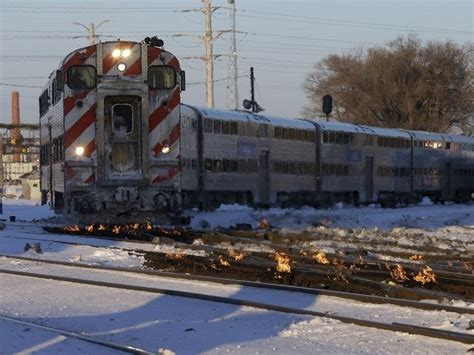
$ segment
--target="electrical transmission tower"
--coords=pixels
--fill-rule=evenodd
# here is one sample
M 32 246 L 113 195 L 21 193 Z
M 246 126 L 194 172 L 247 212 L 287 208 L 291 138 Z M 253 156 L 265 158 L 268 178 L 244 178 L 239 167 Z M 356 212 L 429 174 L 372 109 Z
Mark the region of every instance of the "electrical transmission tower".
M 239 105 L 238 88 L 238 79 L 237 60 L 236 37 L 236 28 L 235 23 L 236 15 L 235 0 L 227 0 L 230 5 L 229 14 L 231 25 L 230 31 L 231 35 L 230 43 L 229 58 L 228 70 L 227 85 L 227 92 L 226 107 L 230 109 L 238 109 Z
M 97 26 L 92 22 L 87 26 L 83 24 L 76 22 L 75 22 L 72 24 L 78 25 L 84 28 L 88 31 L 88 37 L 89 45 L 94 45 L 96 42 L 97 37 L 98 39 L 98 35 L 96 35 L 96 31 L 101 25 L 105 23 L 110 22 L 110 20 L 105 20 L 98 24 Z

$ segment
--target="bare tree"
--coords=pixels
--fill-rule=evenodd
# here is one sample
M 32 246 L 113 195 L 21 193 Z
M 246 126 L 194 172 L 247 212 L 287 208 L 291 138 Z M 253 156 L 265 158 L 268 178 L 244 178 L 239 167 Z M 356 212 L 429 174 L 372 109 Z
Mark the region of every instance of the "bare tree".
M 428 42 L 425 46 L 415 37 L 401 37 L 389 43 L 386 47 L 371 48 L 367 50 L 358 49 L 348 54 L 330 55 L 314 66 L 314 71 L 307 78 L 303 85 L 310 104 L 302 110 L 305 117 L 315 117 L 321 115 L 321 100 L 324 95 L 329 94 L 333 96 L 334 114 L 338 120 L 342 121 L 386 127 L 398 127 L 408 129 L 444 132 L 455 126 L 463 128 L 474 112 L 474 47 L 471 43 L 461 46 L 451 42 Z

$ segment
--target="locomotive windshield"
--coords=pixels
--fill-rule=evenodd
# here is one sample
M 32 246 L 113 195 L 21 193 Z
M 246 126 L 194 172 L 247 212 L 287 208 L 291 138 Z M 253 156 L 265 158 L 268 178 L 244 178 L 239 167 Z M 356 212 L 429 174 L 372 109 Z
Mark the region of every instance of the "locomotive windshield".
M 67 83 L 70 88 L 76 90 L 86 90 L 94 88 L 96 85 L 96 72 L 94 66 L 72 66 L 68 69 L 67 76 Z
M 119 135 L 122 134 L 128 134 L 132 132 L 133 128 L 133 107 L 129 104 L 115 104 L 112 109 L 112 121 L 113 129 L 114 133 Z
M 150 66 L 148 73 L 148 83 L 150 88 L 157 89 L 168 89 L 173 88 L 176 84 L 176 72 L 174 68 L 170 66 Z

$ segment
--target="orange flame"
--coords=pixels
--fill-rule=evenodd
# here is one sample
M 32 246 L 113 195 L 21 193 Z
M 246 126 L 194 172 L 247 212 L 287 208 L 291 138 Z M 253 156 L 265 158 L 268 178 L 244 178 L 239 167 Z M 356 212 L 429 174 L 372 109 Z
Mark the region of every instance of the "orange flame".
M 94 230 L 94 225 L 90 224 L 92 225 L 88 225 L 86 228 L 86 231 L 89 232 L 93 232 Z
M 181 260 L 185 258 L 185 254 L 170 253 L 166 253 L 166 257 L 178 260 Z
M 408 278 L 406 272 L 402 266 L 398 264 L 396 266 L 390 269 L 391 277 L 395 280 L 401 282 L 408 280 Z
M 106 230 L 106 226 L 104 224 L 100 224 L 98 228 L 99 231 L 103 231 Z
M 312 259 L 313 257 L 313 260 L 320 264 L 326 265 L 330 264 L 330 262 L 327 258 L 325 253 L 321 251 L 314 253 Z
M 119 234 L 121 230 L 121 227 L 117 225 L 114 225 L 112 229 L 112 232 L 115 234 Z
M 71 226 L 68 226 L 63 229 L 67 232 L 79 232 L 80 230 L 79 226 L 75 225 Z
M 238 252 L 231 248 L 231 249 L 228 250 L 229 256 L 233 258 L 235 261 L 239 261 L 243 259 L 245 255 L 241 252 Z
M 289 256 L 284 253 L 275 252 L 275 261 L 277 261 L 276 271 L 280 272 L 291 273 L 290 259 Z
M 219 258 L 218 258 L 221 265 L 226 266 L 230 266 L 230 263 L 224 259 L 225 258 L 221 255 L 219 255 Z
M 269 224 L 268 219 L 267 221 L 264 217 L 263 219 L 259 221 L 258 226 L 258 228 L 262 229 L 266 229 L 269 228 Z
M 410 256 L 409 259 L 412 260 L 422 260 L 423 258 L 423 256 L 418 254 L 417 254 Z
M 421 283 L 423 285 L 424 285 L 431 282 L 436 283 L 436 275 L 433 271 L 429 266 L 425 266 L 423 270 L 421 270 L 418 274 L 414 276 L 414 280 Z

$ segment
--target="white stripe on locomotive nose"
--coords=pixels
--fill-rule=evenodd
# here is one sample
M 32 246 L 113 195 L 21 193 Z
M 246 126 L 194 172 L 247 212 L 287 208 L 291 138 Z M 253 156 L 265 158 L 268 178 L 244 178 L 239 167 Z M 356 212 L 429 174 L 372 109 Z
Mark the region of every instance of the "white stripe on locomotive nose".
M 156 126 L 154 130 L 149 134 L 150 154 L 154 159 L 153 149 L 157 144 L 162 142 L 167 139 L 175 126 L 180 123 L 179 114 L 179 105 L 172 110 L 160 124 Z
M 130 56 L 126 58 L 120 57 L 116 60 L 116 62 L 107 73 L 103 73 L 106 75 L 124 75 L 128 68 L 130 68 L 135 62 L 140 60 L 141 51 L 140 49 L 140 45 L 136 44 L 131 48 L 131 52 Z M 104 48 L 104 58 L 115 49 L 117 45 L 114 44 L 113 47 L 111 46 Z M 126 67 L 125 71 L 119 71 L 116 66 L 120 63 L 125 63 Z M 142 70 L 143 73 L 143 67 Z
M 149 64 L 150 66 L 155 65 L 165 65 L 169 64 L 169 62 L 175 58 L 171 53 L 162 51 L 159 57 L 153 60 L 152 63 Z M 160 58 L 161 56 L 164 60 L 163 62 Z
M 73 109 L 65 116 L 65 131 L 68 131 L 86 112 L 90 110 L 93 105 L 97 103 L 97 94 L 96 90 L 92 90 L 87 96 L 77 101 L 82 101 L 82 107 L 78 108 L 75 102 L 74 105 Z
M 77 157 L 75 153 L 76 147 L 80 146 L 85 147 L 94 140 L 96 132 L 96 126 L 93 122 L 89 127 L 87 127 L 75 141 L 67 148 L 65 152 L 65 156 L 66 160 L 75 160 Z M 90 160 L 90 158 L 82 155 L 81 160 Z M 94 155 L 92 153 L 91 157 Z M 94 150 L 95 152 L 95 147 Z

